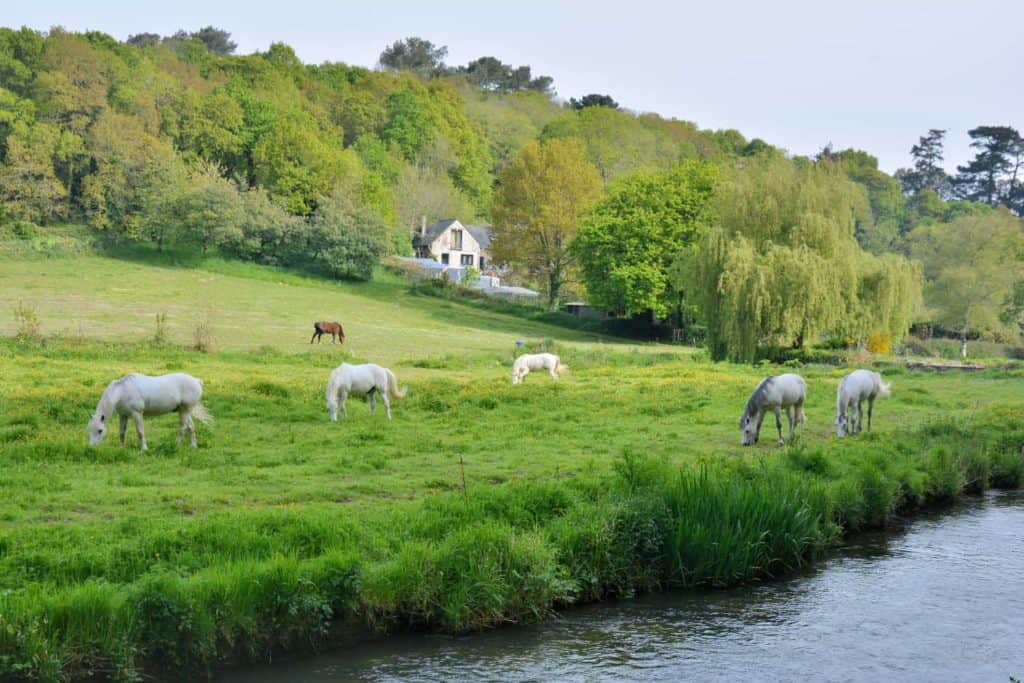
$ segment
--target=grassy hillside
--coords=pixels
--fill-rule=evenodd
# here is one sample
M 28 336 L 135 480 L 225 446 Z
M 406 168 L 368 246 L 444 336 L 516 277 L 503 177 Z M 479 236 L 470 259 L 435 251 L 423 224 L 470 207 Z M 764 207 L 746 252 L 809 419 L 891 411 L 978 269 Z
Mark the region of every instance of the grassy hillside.
M 322 279 L 301 277 L 285 271 L 212 258 L 174 265 L 174 258 L 164 258 L 165 266 L 145 261 L 83 255 L 68 258 L 0 260 L 0 334 L 13 335 L 17 329 L 10 311 L 21 301 L 37 309 L 44 333 L 125 342 L 142 342 L 154 338 L 156 314 L 165 314 L 171 343 L 191 344 L 194 325 L 208 316 L 219 350 L 250 350 L 268 346 L 287 352 L 308 351 L 313 321 L 325 319 L 342 321 L 347 337 L 344 351 L 386 364 L 405 359 L 490 352 L 511 355 L 515 341 L 554 335 L 576 342 L 593 341 L 597 338 L 408 294 L 408 283 L 383 273 L 370 283 L 336 283 Z
M 131 676 L 141 671 L 208 670 L 218 664 L 338 642 L 352 628 L 466 630 L 545 615 L 551 607 L 667 585 L 726 585 L 795 568 L 842 530 L 884 525 L 891 515 L 992 485 L 1017 486 L 1022 476 L 1021 371 L 949 375 L 882 368 L 894 385 L 894 398 L 878 403 L 874 433 L 836 443 L 833 436 L 834 391 L 844 368 L 808 367 L 808 422 L 798 447 L 776 448 L 769 418 L 759 447 L 738 447 L 738 414 L 757 379 L 774 369 L 706 363 L 692 350 L 661 346 L 629 346 L 411 294 L 397 281 L 339 285 L 216 260 L 177 268 L 86 255 L 63 259 L 0 260 L 3 331 L 14 332 L 10 310 L 18 300 L 38 308 L 45 333 L 65 332 L 40 344 L 0 340 L 0 670 L 24 678 Z M 154 373 L 183 369 L 203 378 L 214 426 L 198 425 L 199 449 L 175 448 L 173 416 L 147 420 L 148 453 L 121 448 L 113 438 L 90 450 L 84 427 L 107 381 L 130 371 Z M 395 403 L 392 423 L 351 399 L 348 418 L 328 423 L 322 399 L 327 374 L 344 358 L 390 364 L 410 395 Z M 543 337 L 572 367 L 557 384 L 537 373 L 515 388 L 508 379 L 516 339 L 535 344 Z M 155 313 L 167 312 L 173 342 L 188 342 L 196 312 L 210 309 L 221 351 L 209 355 L 152 343 Z M 309 347 L 312 319 L 341 319 L 350 341 Z

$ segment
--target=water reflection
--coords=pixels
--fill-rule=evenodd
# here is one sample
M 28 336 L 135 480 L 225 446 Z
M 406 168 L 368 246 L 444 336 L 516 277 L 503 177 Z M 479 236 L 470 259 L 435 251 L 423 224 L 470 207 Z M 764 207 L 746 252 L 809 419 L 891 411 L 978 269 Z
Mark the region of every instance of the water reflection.
M 954 513 L 924 516 L 897 533 L 861 535 L 813 570 L 791 579 L 728 591 L 660 594 L 620 603 L 575 609 L 552 622 L 464 637 L 428 636 L 397 637 L 342 650 L 310 660 L 233 674 L 224 680 L 295 681 L 580 680 L 780 680 L 873 681 L 912 677 L 928 681 L 1009 680 L 1009 675 L 1024 676 L 1024 494 L 993 493 L 960 506 Z

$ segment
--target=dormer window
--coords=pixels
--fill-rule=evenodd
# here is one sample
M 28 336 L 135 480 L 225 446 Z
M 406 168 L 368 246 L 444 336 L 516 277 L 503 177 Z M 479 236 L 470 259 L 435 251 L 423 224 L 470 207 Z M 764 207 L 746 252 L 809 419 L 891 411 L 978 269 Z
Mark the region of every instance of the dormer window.
M 462 230 L 450 230 L 451 250 L 462 250 L 463 239 Z

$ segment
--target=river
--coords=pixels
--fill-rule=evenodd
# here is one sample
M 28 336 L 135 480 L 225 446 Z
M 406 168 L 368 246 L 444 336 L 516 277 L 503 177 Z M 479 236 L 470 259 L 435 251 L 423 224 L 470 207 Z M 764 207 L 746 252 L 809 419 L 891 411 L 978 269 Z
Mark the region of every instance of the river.
M 552 621 L 462 637 L 411 635 L 373 641 L 313 658 L 234 672 L 224 681 L 292 683 L 355 680 L 390 681 L 500 680 L 505 681 L 598 681 L 602 680 L 783 681 L 1010 681 L 1011 675 L 1024 681 L 1024 492 L 994 492 L 965 501 L 950 511 L 917 517 L 900 530 L 856 536 L 810 571 L 788 579 L 725 591 L 665 593 L 569 610 Z

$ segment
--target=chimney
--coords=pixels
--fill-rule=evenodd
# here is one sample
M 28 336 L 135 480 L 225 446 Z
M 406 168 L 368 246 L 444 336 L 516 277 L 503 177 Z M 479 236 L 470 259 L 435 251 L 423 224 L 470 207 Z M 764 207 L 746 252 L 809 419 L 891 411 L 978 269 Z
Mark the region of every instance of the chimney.
M 426 231 L 426 215 L 422 213 L 421 218 L 421 222 L 420 233 L 421 237 L 425 237 Z

